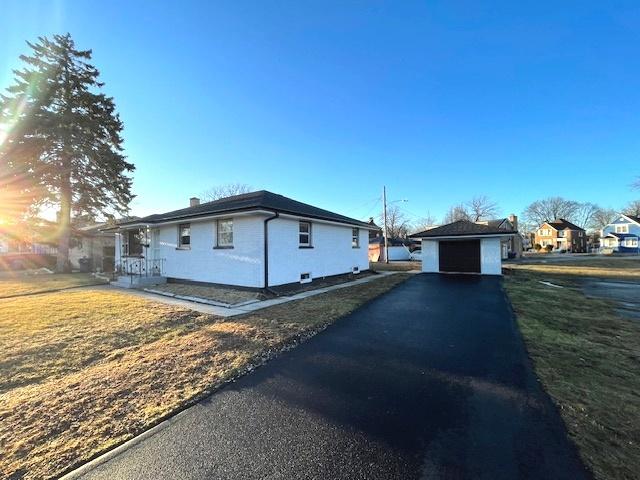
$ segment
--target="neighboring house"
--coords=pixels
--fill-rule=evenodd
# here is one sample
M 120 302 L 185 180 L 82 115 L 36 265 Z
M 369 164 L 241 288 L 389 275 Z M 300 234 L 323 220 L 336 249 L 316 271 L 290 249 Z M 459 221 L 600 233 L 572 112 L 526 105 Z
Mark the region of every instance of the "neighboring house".
M 519 258 L 522 256 L 523 248 L 523 237 L 520 235 L 512 235 L 502 240 L 501 251 L 502 259 L 513 258 Z M 486 225 L 492 228 L 501 230 L 512 231 L 518 231 L 518 220 L 516 215 L 512 214 L 509 217 L 485 221 L 480 221 L 475 223 Z
M 197 198 L 190 199 L 190 207 L 120 223 L 116 228 L 116 267 L 131 278 L 153 275 L 167 279 L 260 288 L 301 282 L 305 283 L 317 278 L 363 271 L 369 268 L 367 253 L 369 232 L 373 227 L 367 223 L 266 191 L 257 191 L 201 204 Z
M 29 222 L 0 225 L 0 253 L 5 254 L 25 254 L 48 255 L 56 255 L 57 251 L 57 224 L 43 219 L 35 219 Z
M 369 231 L 369 241 L 370 241 L 375 238 L 379 238 L 382 237 L 382 228 L 377 225 L 374 221 L 373 217 L 369 217 L 369 219 L 368 223 L 371 228 Z
M 528 251 L 532 249 L 534 245 L 535 241 L 535 233 L 533 232 L 526 232 L 520 234 L 522 241 L 523 250 Z
M 556 219 L 556 220 L 545 222 L 536 230 L 535 237 L 535 244 L 539 244 L 544 248 L 549 245 L 555 250 L 563 250 L 567 252 L 578 253 L 583 253 L 587 252 L 587 236 L 585 230 L 564 219 Z
M 502 244 L 512 236 L 517 235 L 517 231 L 465 220 L 462 220 L 411 235 L 412 238 L 420 239 L 422 243 L 422 271 L 434 273 L 471 273 L 493 275 L 502 275 Z
M 115 265 L 115 234 L 111 231 L 103 231 L 109 225 L 105 223 L 100 223 L 87 226 L 73 228 L 73 237 L 69 254 L 69 259 L 73 269 L 103 272 L 113 272 Z
M 640 235 L 640 217 L 624 214 L 620 214 L 613 222 L 602 229 L 600 237 L 600 247 L 605 251 L 624 253 L 640 253 L 640 247 L 639 243 Z

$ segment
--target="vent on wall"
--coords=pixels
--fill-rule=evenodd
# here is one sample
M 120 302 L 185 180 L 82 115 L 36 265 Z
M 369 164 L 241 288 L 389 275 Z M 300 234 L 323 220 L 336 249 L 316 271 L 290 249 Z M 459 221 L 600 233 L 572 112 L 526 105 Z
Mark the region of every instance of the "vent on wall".
M 357 267 L 353 267 L 352 272 L 354 274 L 356 274 L 360 273 L 359 267 L 355 266 Z
M 300 276 L 300 283 L 310 283 L 312 280 L 311 273 L 301 273 Z

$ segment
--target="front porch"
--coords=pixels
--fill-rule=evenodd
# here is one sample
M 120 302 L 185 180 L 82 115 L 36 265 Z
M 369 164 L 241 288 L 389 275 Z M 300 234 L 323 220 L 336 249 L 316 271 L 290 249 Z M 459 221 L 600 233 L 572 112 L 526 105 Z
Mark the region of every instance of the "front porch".
M 140 288 L 157 285 L 165 284 L 167 280 L 164 274 L 164 267 L 165 259 L 150 259 L 139 256 L 132 257 L 128 256 L 121 257 L 116 269 L 117 279 L 111 284 L 126 288 Z
M 159 257 L 159 250 L 157 230 L 152 230 L 148 227 L 128 229 L 118 232 L 116 239 L 116 270 L 117 280 L 111 283 L 117 286 L 128 288 L 142 288 L 166 283 L 165 270 L 166 259 Z
M 603 251 L 606 251 L 622 253 L 640 253 L 639 236 L 632 234 L 628 234 L 610 233 L 602 238 L 602 246 Z

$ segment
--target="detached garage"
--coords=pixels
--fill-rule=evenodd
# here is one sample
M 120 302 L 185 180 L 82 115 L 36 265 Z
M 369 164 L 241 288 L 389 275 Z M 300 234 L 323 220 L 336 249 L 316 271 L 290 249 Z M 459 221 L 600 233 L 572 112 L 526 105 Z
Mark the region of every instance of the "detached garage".
M 470 273 L 492 275 L 502 275 L 502 253 L 501 244 L 517 233 L 514 231 L 482 224 L 478 224 L 468 221 L 462 220 L 411 235 L 412 238 L 420 239 L 422 244 L 422 271 L 434 273 Z

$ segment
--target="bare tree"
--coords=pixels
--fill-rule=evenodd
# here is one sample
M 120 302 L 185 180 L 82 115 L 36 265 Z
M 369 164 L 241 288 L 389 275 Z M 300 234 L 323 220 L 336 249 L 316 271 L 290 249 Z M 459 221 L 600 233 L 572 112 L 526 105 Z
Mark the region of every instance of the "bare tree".
M 563 218 L 570 220 L 576 212 L 579 206 L 577 202 L 565 199 L 561 197 L 549 197 L 544 199 L 538 200 L 532 203 L 524 210 L 523 215 L 525 222 L 532 225 L 539 225 L 545 222 L 559 218 Z
M 640 177 L 636 177 L 636 179 L 631 185 L 632 189 L 636 189 L 640 190 Z
M 387 207 L 387 234 L 389 238 L 406 238 L 410 229 L 410 225 L 406 216 L 396 204 L 391 206 Z M 380 225 L 383 225 L 384 220 L 381 214 L 379 218 Z
M 418 220 L 414 223 L 412 228 L 413 232 L 421 232 L 434 227 L 437 223 L 437 219 L 428 212 L 426 216 Z
M 471 221 L 471 214 L 467 210 L 466 205 L 462 204 L 451 206 L 444 218 L 443 223 L 450 223 L 461 220 L 466 220 Z
M 593 215 L 590 222 L 589 227 L 592 229 L 597 231 L 603 228 L 614 220 L 615 220 L 617 216 L 617 211 L 610 209 L 599 208 Z
M 570 220 L 575 224 L 585 229 L 591 228 L 591 226 L 594 216 L 601 210 L 599 206 L 595 204 L 588 202 L 578 203 L 574 212 L 571 216 Z
M 252 188 L 250 185 L 241 183 L 230 183 L 212 187 L 201 194 L 201 199 L 206 202 L 241 194 L 252 192 Z
M 631 215 L 636 217 L 640 216 L 640 200 L 635 200 L 628 203 L 623 210 L 625 214 Z
M 475 196 L 466 204 L 466 211 L 472 221 L 477 222 L 481 220 L 489 220 L 495 218 L 498 212 L 498 205 L 487 197 L 483 195 Z

